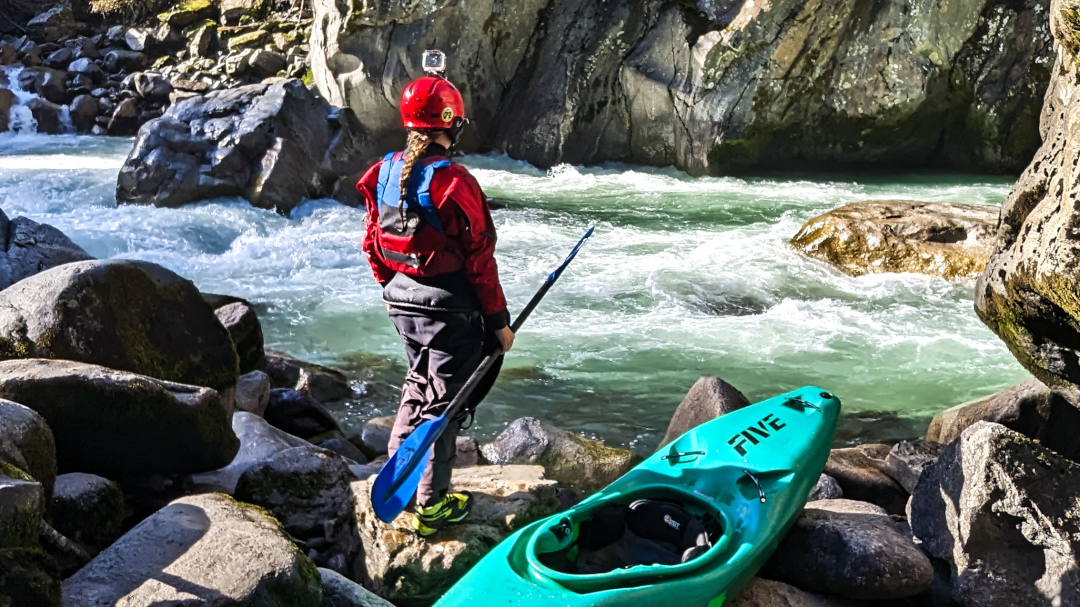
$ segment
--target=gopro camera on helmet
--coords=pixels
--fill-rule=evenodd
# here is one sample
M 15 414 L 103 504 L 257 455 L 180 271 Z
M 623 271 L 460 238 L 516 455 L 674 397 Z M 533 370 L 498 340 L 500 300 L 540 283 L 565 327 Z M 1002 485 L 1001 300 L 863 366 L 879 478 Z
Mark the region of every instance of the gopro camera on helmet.
M 446 69 L 446 55 L 440 50 L 427 50 L 423 52 L 422 61 L 422 65 L 425 72 L 440 75 L 444 73 Z

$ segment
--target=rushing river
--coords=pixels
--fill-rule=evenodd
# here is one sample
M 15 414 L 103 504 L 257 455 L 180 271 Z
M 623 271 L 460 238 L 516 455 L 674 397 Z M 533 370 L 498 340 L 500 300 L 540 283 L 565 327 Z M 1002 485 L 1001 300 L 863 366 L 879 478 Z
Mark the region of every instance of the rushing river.
M 656 445 L 681 397 L 700 375 L 720 375 L 755 400 L 810 383 L 838 393 L 850 417 L 841 438 L 864 440 L 918 433 L 935 411 L 1022 381 L 1026 375 L 999 340 L 980 323 L 972 310 L 972 285 L 919 275 L 893 274 L 853 278 L 795 252 L 786 242 L 807 219 L 836 206 L 873 197 L 997 204 L 1003 200 L 1011 182 L 1006 179 L 950 175 L 799 177 L 780 179 L 691 178 L 676 171 L 616 165 L 588 169 L 564 166 L 546 172 L 501 157 L 472 157 L 465 160 L 497 207 L 498 261 L 512 311 L 519 309 L 590 224 L 597 233 L 522 331 L 500 381 L 481 409 L 472 433 L 488 439 L 515 418 L 528 415 L 644 452 Z M 344 426 L 355 430 L 368 416 L 392 412 L 405 359 L 359 245 L 364 212 L 329 201 L 311 201 L 286 218 L 233 199 L 174 209 L 115 205 L 115 177 L 131 145 L 131 140 L 66 136 L 0 135 L 0 205 L 9 216 L 23 215 L 58 227 L 94 256 L 141 259 L 159 263 L 193 280 L 204 291 L 244 296 L 258 305 L 269 347 L 344 370 L 356 380 L 356 398 L 335 408 Z

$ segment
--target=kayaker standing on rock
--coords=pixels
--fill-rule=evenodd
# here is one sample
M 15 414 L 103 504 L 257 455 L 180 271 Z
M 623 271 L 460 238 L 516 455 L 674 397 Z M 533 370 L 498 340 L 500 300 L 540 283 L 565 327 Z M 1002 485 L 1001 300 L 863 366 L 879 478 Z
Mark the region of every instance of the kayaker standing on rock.
M 429 74 L 407 85 L 401 97 L 400 114 L 407 133 L 406 150 L 388 154 L 365 173 L 356 186 L 365 199 L 368 214 L 363 245 L 392 320 L 405 345 L 409 366 L 389 444 L 391 456 L 417 426 L 440 415 L 482 360 L 486 344 L 510 351 L 514 338 L 494 256 L 496 234 L 487 199 L 468 170 L 448 159 L 465 126 L 464 102 L 457 88 L 442 76 L 446 60 L 440 51 L 426 51 L 423 65 Z M 467 414 L 457 417 L 437 440 L 416 494 L 417 506 L 411 525 L 424 537 L 447 525 L 463 520 L 470 512 L 472 496 L 448 491 L 456 453 L 456 439 Z M 478 389 L 472 401 L 477 403 L 486 389 Z M 493 381 L 498 369 L 487 376 Z

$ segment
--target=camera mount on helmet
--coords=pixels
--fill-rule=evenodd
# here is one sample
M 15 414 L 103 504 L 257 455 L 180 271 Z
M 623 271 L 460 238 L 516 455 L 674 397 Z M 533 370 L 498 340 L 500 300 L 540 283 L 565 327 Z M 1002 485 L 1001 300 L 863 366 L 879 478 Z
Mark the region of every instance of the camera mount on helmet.
M 425 72 L 429 74 L 442 77 L 446 70 L 446 55 L 440 50 L 427 50 L 423 52 L 422 61 L 422 66 Z

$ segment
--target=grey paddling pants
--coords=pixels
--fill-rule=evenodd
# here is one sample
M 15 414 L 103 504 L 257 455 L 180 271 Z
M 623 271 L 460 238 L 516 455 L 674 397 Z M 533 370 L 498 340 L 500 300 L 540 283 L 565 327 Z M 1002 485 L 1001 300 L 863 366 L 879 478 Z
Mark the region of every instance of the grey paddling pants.
M 409 368 L 402 389 L 401 399 L 389 443 L 391 457 L 411 432 L 423 422 L 440 416 L 481 362 L 485 335 L 483 319 L 479 313 L 423 312 L 391 307 L 390 316 L 405 345 Z M 456 458 L 456 442 L 464 416 L 457 416 L 435 442 L 429 461 L 417 491 L 417 502 L 422 507 L 429 507 L 444 499 L 449 487 L 453 464 Z

